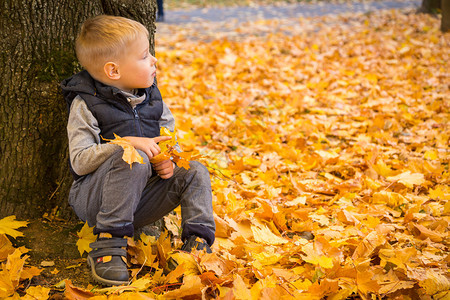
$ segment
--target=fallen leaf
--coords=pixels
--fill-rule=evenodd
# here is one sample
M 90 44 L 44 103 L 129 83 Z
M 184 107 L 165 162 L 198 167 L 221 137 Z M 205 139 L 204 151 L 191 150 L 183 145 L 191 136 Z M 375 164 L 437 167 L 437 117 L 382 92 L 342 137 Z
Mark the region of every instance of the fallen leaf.
M 449 291 L 450 289 L 450 282 L 447 276 L 440 274 L 437 272 L 431 269 L 430 269 L 426 271 L 426 277 L 428 278 L 418 283 L 422 287 L 423 287 L 428 295 L 433 295 L 439 293 L 437 292 Z
M 55 262 L 53 261 L 42 261 L 40 265 L 43 267 L 50 267 L 55 265 Z
M 301 255 L 302 259 L 307 262 L 312 264 L 320 266 L 324 268 L 328 268 L 328 269 L 333 267 L 333 259 L 324 255 L 321 255 L 317 249 L 314 249 L 313 243 L 308 243 L 302 247 L 302 252 L 303 252 L 307 255 Z
M 169 299 L 179 299 L 185 297 L 197 297 L 197 298 L 202 295 L 202 290 L 204 286 L 203 285 L 200 278 L 198 276 L 194 275 L 186 275 L 183 279 L 183 283 L 180 288 L 172 291 L 170 291 L 164 294 L 164 298 Z
M 409 170 L 407 171 L 395 176 L 387 177 L 386 179 L 391 182 L 397 182 L 401 183 L 410 188 L 413 188 L 415 184 L 416 185 L 420 185 L 424 183 L 425 183 L 424 175 L 420 173 L 412 173 Z
M 65 282 L 65 288 L 64 295 L 67 299 L 72 300 L 80 300 L 87 299 L 91 298 L 95 296 L 95 294 L 91 292 L 84 289 L 80 288 L 74 286 L 71 281 L 66 279 Z
M 80 256 L 82 256 L 84 252 L 88 253 L 92 250 L 89 245 L 90 244 L 96 241 L 96 235 L 93 234 L 93 227 L 89 227 L 89 226 L 86 221 L 82 228 L 77 234 L 79 238 L 76 244 L 77 245 Z
M 5 261 L 8 256 L 8 255 L 13 253 L 14 252 L 14 248 L 12 245 L 12 244 L 5 234 L 0 234 L 0 261 Z
M 233 292 L 235 299 L 239 299 L 244 300 L 251 299 L 251 293 L 247 286 L 241 277 L 237 273 L 236 277 L 233 282 Z
M 24 221 L 17 221 L 15 216 L 11 215 L 13 216 L 8 216 L 0 220 L 0 234 L 6 234 L 14 238 L 20 237 L 24 236 L 22 232 L 15 230 L 21 227 L 24 227 L 28 225 L 28 222 Z
M 26 295 L 20 299 L 28 300 L 43 299 L 48 299 L 51 289 L 46 287 L 38 286 L 30 286 L 26 291 Z
M 254 240 L 259 243 L 262 243 L 270 245 L 279 245 L 287 243 L 288 241 L 287 239 L 280 237 L 276 235 L 264 224 L 261 224 L 257 226 L 255 225 L 251 225 L 251 230 L 253 234 Z

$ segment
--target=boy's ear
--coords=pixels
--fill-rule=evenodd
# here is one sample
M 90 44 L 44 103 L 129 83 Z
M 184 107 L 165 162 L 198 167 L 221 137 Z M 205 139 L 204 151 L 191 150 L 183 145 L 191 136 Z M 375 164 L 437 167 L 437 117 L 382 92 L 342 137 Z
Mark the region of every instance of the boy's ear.
M 104 69 L 105 74 L 109 79 L 116 80 L 120 78 L 120 76 L 119 69 L 117 64 L 113 62 L 107 62 L 106 64 L 105 62 Z

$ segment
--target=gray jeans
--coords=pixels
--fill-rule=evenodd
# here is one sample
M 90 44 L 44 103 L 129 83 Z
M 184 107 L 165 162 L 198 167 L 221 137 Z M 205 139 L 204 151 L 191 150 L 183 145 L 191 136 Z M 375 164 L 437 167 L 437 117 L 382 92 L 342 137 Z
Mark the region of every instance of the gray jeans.
M 147 157 L 142 151 L 141 154 L 144 158 L 145 164 L 134 163 L 131 168 L 122 158 L 123 151 L 119 149 L 95 171 L 75 181 L 70 189 L 69 202 L 77 215 L 82 220 L 88 222 L 89 226 L 95 226 L 94 233 L 107 232 L 131 236 L 133 229 L 152 223 L 160 219 L 181 204 L 183 239 L 193 234 L 205 238 L 211 245 L 214 241 L 215 225 L 213 215 L 210 175 L 206 167 L 195 161 L 191 161 L 189 170 L 175 166 L 173 177 L 166 179 L 162 179 L 154 173 Z

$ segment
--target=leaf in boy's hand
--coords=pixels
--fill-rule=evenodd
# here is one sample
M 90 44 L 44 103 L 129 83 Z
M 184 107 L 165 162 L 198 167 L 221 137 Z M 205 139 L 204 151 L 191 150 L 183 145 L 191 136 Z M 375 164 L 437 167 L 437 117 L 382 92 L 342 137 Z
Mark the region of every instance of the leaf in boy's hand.
M 177 165 L 177 166 L 181 168 L 185 168 L 187 171 L 190 167 L 189 162 L 191 158 L 191 154 L 186 152 L 179 152 L 175 150 L 173 150 L 173 160 Z
M 170 159 L 170 154 L 169 154 L 165 152 L 163 154 L 163 152 L 157 155 L 152 158 L 151 158 L 150 162 L 154 164 L 156 164 L 166 160 Z
M 122 157 L 122 159 L 130 165 L 130 168 L 132 168 L 132 164 L 135 162 L 142 164 L 144 164 L 143 158 L 138 152 L 131 144 L 128 140 L 119 136 L 114 133 L 114 135 L 115 139 L 106 139 L 102 137 L 102 139 L 106 140 L 110 144 L 114 144 L 118 145 L 122 147 L 124 151 Z
M 168 129 L 164 127 L 161 127 L 160 130 L 160 136 L 170 136 L 171 138 L 170 140 L 162 141 L 158 143 L 162 153 L 168 151 L 170 147 L 174 147 L 176 144 L 176 133 L 174 129 L 174 132 L 172 132 Z
M 190 165 L 188 160 L 187 160 L 182 157 L 174 156 L 174 157 L 173 161 L 175 162 L 177 166 L 181 168 L 186 168 L 184 169 L 188 170 L 190 169 Z
M 93 233 L 93 227 L 89 227 L 87 223 L 87 221 L 82 228 L 77 234 L 79 238 L 79 239 L 76 244 L 77 246 L 81 256 L 82 256 L 84 252 L 90 253 L 91 249 L 89 245 L 89 244 L 94 242 L 96 241 L 96 237 Z

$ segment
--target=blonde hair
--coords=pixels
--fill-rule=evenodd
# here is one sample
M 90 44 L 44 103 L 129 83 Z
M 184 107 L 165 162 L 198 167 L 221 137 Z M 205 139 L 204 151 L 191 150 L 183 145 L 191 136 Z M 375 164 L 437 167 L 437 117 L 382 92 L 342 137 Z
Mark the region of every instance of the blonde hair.
M 101 71 L 105 63 L 121 56 L 125 51 L 128 45 L 142 34 L 144 34 L 149 38 L 149 32 L 142 24 L 136 21 L 122 17 L 104 15 L 100 15 L 84 21 L 79 34 L 76 40 L 75 47 L 77 57 L 81 65 L 92 74 Z

